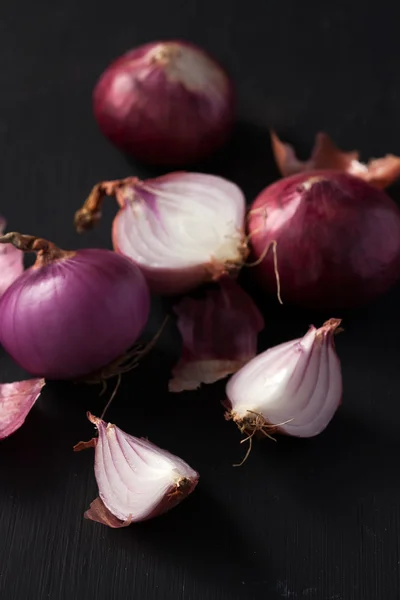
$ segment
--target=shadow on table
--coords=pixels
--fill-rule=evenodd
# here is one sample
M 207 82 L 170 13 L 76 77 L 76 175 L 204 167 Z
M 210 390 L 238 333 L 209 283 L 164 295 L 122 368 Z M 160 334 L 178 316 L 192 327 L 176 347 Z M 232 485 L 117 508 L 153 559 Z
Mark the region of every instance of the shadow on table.
M 144 179 L 158 176 L 170 172 L 181 170 L 214 174 L 224 177 L 233 181 L 242 189 L 248 202 L 253 201 L 256 195 L 265 187 L 280 177 L 273 157 L 268 128 L 239 119 L 234 128 L 231 139 L 227 144 L 207 160 L 195 164 L 170 167 L 156 167 L 142 164 L 127 155 L 125 157 L 131 172 Z
M 131 554 L 146 553 L 167 567 L 179 568 L 181 573 L 189 572 L 192 581 L 200 591 L 203 585 L 208 591 L 211 585 L 215 593 L 224 591 L 224 598 L 229 596 L 233 600 L 250 597 L 244 582 L 266 580 L 271 575 L 267 565 L 259 563 L 249 539 L 239 532 L 238 525 L 227 513 L 225 508 L 217 503 L 215 499 L 200 484 L 196 492 L 177 509 L 169 514 L 149 522 L 137 524 L 129 532 L 118 531 L 118 545 Z

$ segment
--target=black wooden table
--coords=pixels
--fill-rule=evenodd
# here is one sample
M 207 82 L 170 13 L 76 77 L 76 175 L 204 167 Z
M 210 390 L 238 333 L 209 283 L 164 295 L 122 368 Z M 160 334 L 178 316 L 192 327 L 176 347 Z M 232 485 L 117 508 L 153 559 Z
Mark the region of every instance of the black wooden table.
M 240 469 L 231 467 L 242 455 L 239 431 L 223 419 L 224 384 L 177 396 L 165 393 L 169 369 L 178 356 L 178 336 L 171 322 L 153 353 L 126 378 L 108 418 L 133 435 L 144 436 L 186 459 L 202 475 L 197 491 L 178 508 L 161 518 L 122 530 L 111 530 L 83 519 L 83 513 L 96 494 L 92 451 L 74 454 L 71 446 L 93 434 L 84 411 L 99 412 L 104 402 L 95 387 L 51 384 L 21 430 L 0 444 L 0 598 L 10 600 L 280 600 L 397 600 L 400 596 L 399 572 L 400 436 L 400 288 L 372 306 L 343 315 L 345 331 L 336 341 L 343 367 L 344 403 L 326 432 L 314 440 L 281 439 L 256 445 L 247 463 Z M 0 11 L 0 212 L 8 218 L 10 229 L 47 237 L 66 249 L 87 246 L 110 247 L 110 225 L 115 208 L 110 201 L 100 228 L 83 238 L 74 232 L 72 216 L 95 181 L 135 174 L 144 177 L 158 172 L 128 162 L 100 136 L 91 114 L 91 91 L 97 77 L 110 60 L 134 45 L 160 38 L 183 37 L 209 48 L 230 70 L 238 85 L 240 121 L 231 148 L 202 169 L 229 177 L 242 186 L 249 200 L 277 176 L 270 152 L 268 128 L 271 124 L 305 153 L 309 151 L 316 131 L 325 128 L 344 149 L 361 148 L 363 158 L 400 152 L 400 43 L 398 33 L 399 8 L 395 3 L 331 2 L 199 0 L 140 2 L 89 0 L 4 2 Z M 259 298 L 267 323 L 260 347 L 302 335 L 310 322 L 320 325 L 325 315 L 296 312 Z M 26 376 L 2 351 L 0 355 L 0 381 L 11 381 Z M 148 337 L 157 329 L 166 306 L 156 298 Z M 400 200 L 400 185 L 390 191 Z

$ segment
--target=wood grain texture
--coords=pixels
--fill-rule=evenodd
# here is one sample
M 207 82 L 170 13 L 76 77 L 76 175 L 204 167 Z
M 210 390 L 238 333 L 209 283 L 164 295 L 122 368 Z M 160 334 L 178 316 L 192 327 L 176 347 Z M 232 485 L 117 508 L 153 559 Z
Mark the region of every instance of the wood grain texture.
M 344 372 L 344 403 L 327 432 L 313 440 L 282 439 L 256 445 L 247 463 L 240 469 L 231 467 L 242 455 L 239 432 L 223 419 L 224 385 L 175 396 L 167 395 L 166 381 L 180 345 L 172 322 L 155 351 L 125 380 L 108 418 L 133 435 L 142 435 L 186 459 L 202 475 L 196 493 L 170 514 L 150 522 L 117 531 L 83 520 L 83 513 L 96 494 L 92 452 L 72 453 L 73 444 L 92 435 L 93 429 L 84 416 L 87 409 L 98 413 L 104 403 L 96 388 L 58 384 L 50 385 L 21 430 L 0 444 L 0 598 L 14 600 L 397 600 L 400 596 L 399 569 L 400 331 L 399 314 L 400 288 L 373 306 L 342 315 L 297 314 L 259 299 L 267 324 L 261 347 L 300 336 L 311 322 L 319 325 L 325 317 L 342 316 L 345 332 L 336 340 Z M 100 136 L 91 114 L 91 89 L 106 64 L 131 46 L 159 38 L 183 37 L 206 46 L 226 64 L 237 81 L 241 120 L 230 148 L 202 169 L 228 176 L 243 187 L 249 199 L 276 177 L 266 127 L 272 125 L 306 153 L 318 129 L 327 129 L 341 148 L 359 147 L 364 158 L 400 152 L 399 6 L 383 2 L 370 6 L 360 1 L 327 3 L 188 0 L 144 2 L 78 0 L 30 2 L 18 0 L 2 4 L 0 19 L 0 210 L 9 220 L 9 228 L 47 237 L 65 248 L 88 246 L 110 247 L 110 223 L 116 208 L 109 203 L 101 227 L 86 236 L 77 236 L 72 225 L 73 214 L 96 181 L 136 174 L 143 177 L 156 172 L 129 163 Z M 5 382 L 25 376 L 3 352 L 0 356 L 0 379 Z M 160 325 L 167 305 L 156 299 L 147 337 Z M 392 192 L 399 199 L 399 185 Z

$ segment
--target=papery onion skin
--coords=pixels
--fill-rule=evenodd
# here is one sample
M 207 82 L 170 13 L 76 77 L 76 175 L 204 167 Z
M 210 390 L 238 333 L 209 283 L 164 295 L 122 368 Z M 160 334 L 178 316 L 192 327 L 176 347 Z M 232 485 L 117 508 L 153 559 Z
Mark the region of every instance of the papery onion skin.
M 260 354 L 250 361 L 228 381 L 226 388 L 227 399 L 225 406 L 229 409 L 226 418 L 235 421 L 241 430 L 250 436 L 259 431 L 266 435 L 281 433 L 297 437 L 315 437 L 325 430 L 341 403 L 342 397 L 342 378 L 340 361 L 336 353 L 334 342 L 334 334 L 339 331 L 341 319 L 330 319 L 318 330 L 312 325 L 305 336 L 276 346 Z
M 131 261 L 108 250 L 88 249 L 64 253 L 56 249 L 61 253 L 57 259 L 43 260 L 47 255 L 39 256 L 34 266 L 26 271 L 8 289 L 0 301 L 0 342 L 18 364 L 31 374 L 49 379 L 72 379 L 91 374 L 106 366 L 126 352 L 136 341 L 147 321 L 150 305 L 150 297 L 147 285 L 140 271 Z
M 342 171 L 358 177 L 379 189 L 384 189 L 394 182 L 400 175 L 400 157 L 390 154 L 378 159 L 372 159 L 365 163 L 359 162 L 359 151 L 341 151 L 325 132 L 319 132 L 316 136 L 313 150 L 310 158 L 305 161 L 299 160 L 292 146 L 281 141 L 275 132 L 271 132 L 272 148 L 277 165 L 282 175 L 287 176 L 302 172 L 330 169 Z
M 114 221 L 112 231 L 113 244 L 115 251 L 128 257 L 139 266 L 153 292 L 164 295 L 174 295 L 186 293 L 204 283 L 216 280 L 226 273 L 236 273 L 242 266 L 249 253 L 245 233 L 245 218 L 246 206 L 244 194 L 234 183 L 223 178 L 202 173 L 174 172 L 157 178 L 141 181 L 135 177 L 97 184 L 83 206 L 75 215 L 75 224 L 79 232 L 88 229 L 101 218 L 101 206 L 106 195 L 115 196 L 121 208 Z
M 45 379 L 32 379 L 11 383 L 0 384 L 0 440 L 9 436 L 19 429 L 23 424 L 28 414 L 39 397 L 45 384 Z
M 199 476 L 187 463 L 178 457 L 156 446 L 147 440 L 129 435 L 111 423 L 107 423 L 88 413 L 88 418 L 98 429 L 99 437 L 92 441 L 95 448 L 95 475 L 99 490 L 99 496 L 85 514 L 85 518 L 93 520 L 114 528 L 127 526 L 134 522 L 145 521 L 158 516 L 172 509 L 193 491 L 197 485 Z M 89 442 L 77 444 L 75 451 L 88 447 Z
M 172 371 L 172 377 L 169 383 L 169 392 L 179 392 L 198 389 L 203 384 L 213 383 L 237 371 L 256 355 L 258 335 L 264 327 L 264 319 L 251 298 L 234 279 L 226 275 L 212 289 L 208 289 L 202 297 L 196 298 L 184 297 L 174 308 L 177 318 L 177 325 L 182 338 L 182 355 Z
M 93 108 L 95 117 L 102 133 L 116 146 L 140 160 L 148 163 L 170 165 L 182 165 L 199 161 L 215 151 L 227 141 L 233 125 L 235 110 L 235 96 L 232 82 L 221 66 L 206 52 L 192 44 L 176 40 L 149 43 L 127 52 L 111 64 L 101 76 L 93 92 Z
M 283 303 L 318 309 L 340 309 L 356 307 L 371 301 L 390 289 L 400 276 L 400 211 L 394 202 L 382 191 L 351 175 L 334 171 L 313 171 L 292 176 L 280 180 L 263 190 L 252 205 L 249 215 L 249 235 L 255 259 L 262 257 L 268 244 L 276 242 L 278 269 Z M 272 294 L 276 293 L 276 278 L 273 260 L 270 252 L 253 271 L 261 286 Z

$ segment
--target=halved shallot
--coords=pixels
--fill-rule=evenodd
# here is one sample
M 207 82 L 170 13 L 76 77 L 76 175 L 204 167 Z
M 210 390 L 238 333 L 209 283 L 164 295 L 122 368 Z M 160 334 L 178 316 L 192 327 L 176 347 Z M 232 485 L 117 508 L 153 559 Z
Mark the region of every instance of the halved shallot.
M 88 229 L 101 218 L 101 207 L 106 196 L 115 196 L 120 208 L 114 221 L 112 234 L 114 250 L 130 258 L 140 268 L 153 292 L 168 295 L 185 293 L 206 282 L 216 280 L 225 273 L 238 270 L 243 264 L 248 254 L 247 242 L 245 234 L 245 197 L 239 187 L 224 178 L 201 173 L 175 172 L 153 179 L 142 181 L 135 177 L 100 183 L 95 186 L 84 205 L 75 215 L 75 224 L 79 232 Z

